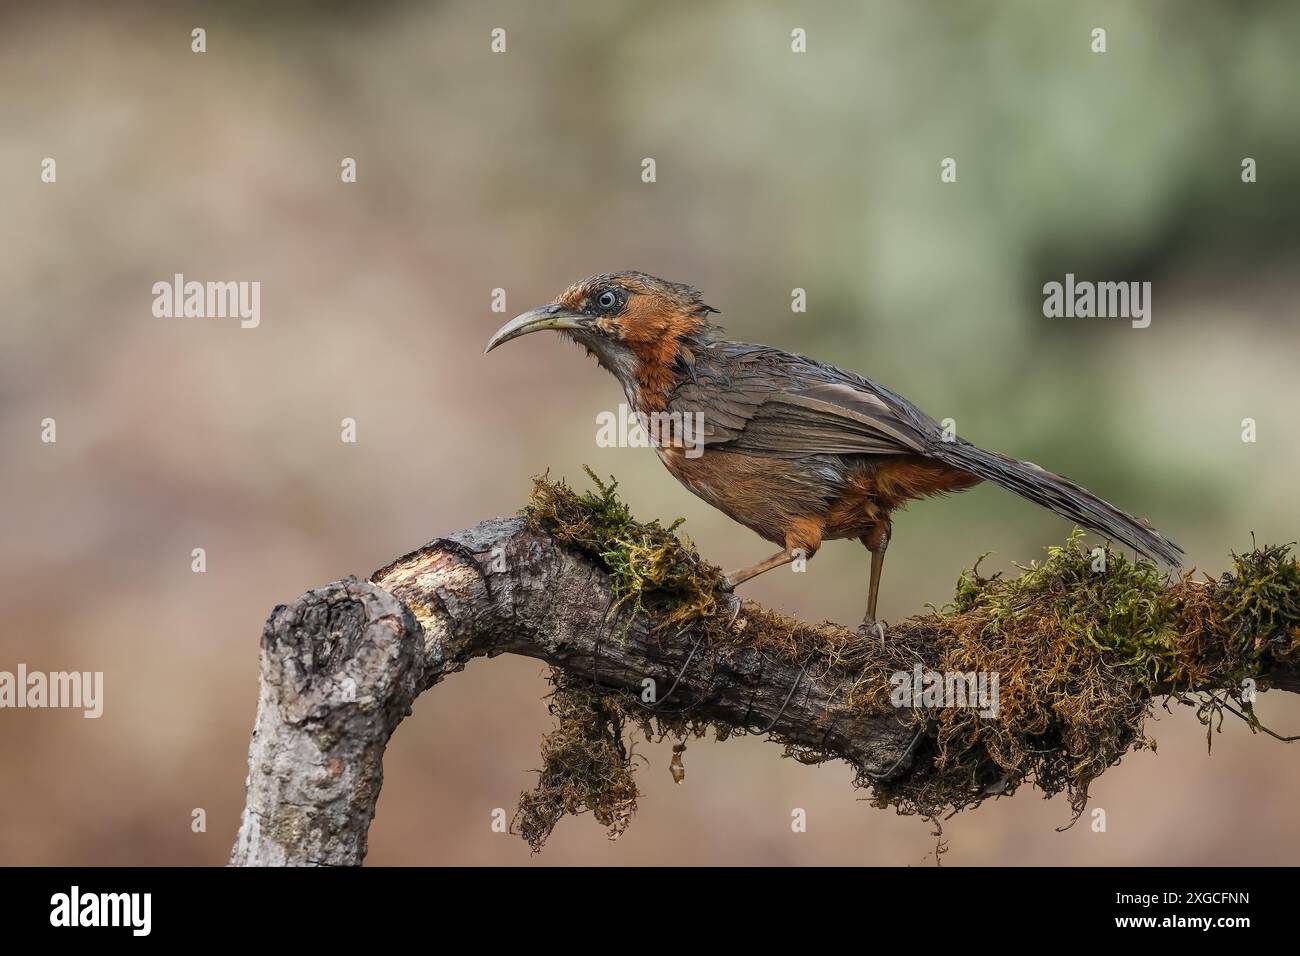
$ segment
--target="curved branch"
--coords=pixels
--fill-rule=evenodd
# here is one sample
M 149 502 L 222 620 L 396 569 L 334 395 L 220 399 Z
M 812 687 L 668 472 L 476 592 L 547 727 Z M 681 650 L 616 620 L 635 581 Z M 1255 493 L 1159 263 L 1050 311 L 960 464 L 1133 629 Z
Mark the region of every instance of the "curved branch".
M 614 600 L 609 576 L 591 560 L 518 518 L 491 520 L 420 548 L 376 572 L 368 583 L 353 579 L 336 582 L 275 610 L 263 631 L 259 709 L 250 749 L 247 803 L 231 861 L 233 865 L 358 865 L 366 854 L 366 836 L 382 781 L 382 757 L 387 741 L 417 695 L 478 658 L 510 653 L 531 657 L 606 687 L 641 693 L 647 679 L 669 694 L 657 707 L 751 732 L 770 732 L 781 742 L 820 756 L 843 758 L 866 777 L 906 776 L 916 760 L 914 724 L 896 711 L 872 716 L 850 706 L 843 672 L 829 666 L 806 669 L 769 649 L 696 640 L 695 633 L 655 636 L 644 621 L 606 614 Z M 762 618 L 796 636 L 809 626 L 746 602 L 737 628 Z M 1283 663 L 1260 678 L 1272 686 L 1300 692 L 1300 669 Z M 927 625 L 915 618 L 890 629 L 891 639 Z M 847 644 L 855 632 L 822 624 L 819 635 L 841 631 Z

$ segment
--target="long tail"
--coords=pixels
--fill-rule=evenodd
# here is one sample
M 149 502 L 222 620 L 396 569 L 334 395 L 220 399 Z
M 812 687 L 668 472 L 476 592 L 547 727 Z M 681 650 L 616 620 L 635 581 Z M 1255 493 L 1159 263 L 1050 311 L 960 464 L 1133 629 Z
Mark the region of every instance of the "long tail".
M 1063 477 L 1052 473 L 1031 462 L 1015 460 L 959 440 L 940 444 L 930 452 L 933 456 L 1010 490 L 1088 529 L 1118 540 L 1154 559 L 1162 560 L 1175 568 L 1180 566 L 1183 550 L 1154 529 Z

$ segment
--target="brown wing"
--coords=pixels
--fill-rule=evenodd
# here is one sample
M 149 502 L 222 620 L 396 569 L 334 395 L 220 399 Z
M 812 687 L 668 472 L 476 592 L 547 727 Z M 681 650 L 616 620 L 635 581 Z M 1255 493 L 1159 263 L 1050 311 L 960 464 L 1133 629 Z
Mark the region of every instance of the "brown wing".
M 938 437 L 938 425 L 903 399 L 857 375 L 798 356 L 760 346 L 719 342 L 697 354 L 692 378 L 675 389 L 668 408 L 677 413 L 703 415 L 704 443 L 755 454 L 794 458 L 831 454 L 859 454 L 880 455 L 923 454 Z

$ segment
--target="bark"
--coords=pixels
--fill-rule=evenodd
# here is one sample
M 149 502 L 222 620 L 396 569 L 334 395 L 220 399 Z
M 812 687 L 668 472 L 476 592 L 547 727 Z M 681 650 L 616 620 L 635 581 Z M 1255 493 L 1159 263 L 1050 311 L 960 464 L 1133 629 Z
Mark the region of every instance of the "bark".
M 641 692 L 646 677 L 655 680 L 662 710 L 688 709 L 691 716 L 714 720 L 843 759 L 870 775 L 898 776 L 912 768 L 914 733 L 899 716 L 865 718 L 846 707 L 843 683 L 753 649 L 696 647 L 692 633 L 652 637 L 643 621 L 610 620 L 611 588 L 607 574 L 590 560 L 516 519 L 495 519 L 427 545 L 376 572 L 368 583 L 351 577 L 311 592 L 271 613 L 262 637 L 260 700 L 250 748 L 246 805 L 231 861 L 232 865 L 360 865 L 382 781 L 382 758 L 389 738 L 418 695 L 476 658 L 517 653 L 616 688 Z M 1300 674 L 1288 669 L 1263 675 L 1270 686 L 1300 691 Z
M 389 738 L 416 698 L 425 669 L 425 647 L 413 615 L 398 599 L 371 584 L 351 578 L 305 594 L 292 605 L 277 607 L 265 626 L 262 639 L 259 705 L 250 746 L 246 804 L 231 863 L 235 865 L 357 865 L 365 857 L 368 831 L 382 783 L 382 758 Z

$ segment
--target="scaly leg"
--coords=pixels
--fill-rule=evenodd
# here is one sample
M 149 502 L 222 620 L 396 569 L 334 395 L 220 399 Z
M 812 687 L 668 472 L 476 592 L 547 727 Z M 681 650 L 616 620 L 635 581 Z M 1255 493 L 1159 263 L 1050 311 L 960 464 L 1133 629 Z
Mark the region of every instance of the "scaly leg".
M 871 551 L 871 561 L 868 600 L 868 608 L 860 630 L 878 633 L 883 650 L 885 639 L 884 627 L 875 619 L 885 552 L 889 543 L 891 527 L 887 524 L 883 524 L 870 534 L 862 537 L 862 542 Z
M 885 550 L 883 547 L 878 550 L 871 552 L 871 561 L 867 616 L 870 620 L 875 621 L 880 582 L 883 566 Z
M 725 575 L 722 588 L 728 591 L 749 580 L 772 569 L 783 566 L 801 558 L 810 559 L 819 549 L 822 539 L 823 523 L 813 519 L 794 519 L 784 538 L 785 546 L 783 550 L 768 558 L 749 567 L 737 570 Z M 734 624 L 741 607 L 739 599 L 732 594 L 730 600 L 731 617 L 730 624 Z
M 729 615 L 728 627 L 733 626 L 738 617 L 742 606 L 741 600 L 734 593 L 730 593 L 735 587 L 765 572 L 789 563 L 795 559 L 795 555 L 791 550 L 787 549 L 757 564 L 728 573 L 724 577 L 723 586 L 729 593 L 727 598 Z
M 765 572 L 792 562 L 796 556 L 791 549 L 784 549 L 771 557 L 746 568 L 739 569 L 725 575 L 725 585 L 729 588 L 733 588 Z

